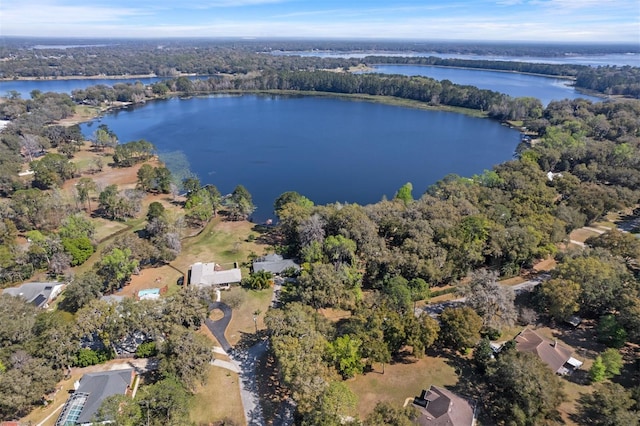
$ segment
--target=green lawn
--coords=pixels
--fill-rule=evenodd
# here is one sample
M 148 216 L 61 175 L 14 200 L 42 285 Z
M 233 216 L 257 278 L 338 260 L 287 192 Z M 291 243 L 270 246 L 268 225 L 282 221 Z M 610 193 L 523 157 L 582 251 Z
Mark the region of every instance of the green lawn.
M 451 386 L 457 384 L 458 378 L 453 367 L 447 363 L 447 359 L 440 357 L 429 357 L 425 357 L 415 362 L 399 362 L 385 366 L 385 373 L 381 374 L 381 365 L 374 364 L 375 371 L 357 377 L 346 382 L 349 387 L 358 397 L 358 411 L 361 418 L 365 418 L 374 408 L 378 402 L 388 402 L 397 407 L 402 407 L 406 399 L 419 395 L 422 389 L 427 389 L 430 385 L 443 386 Z

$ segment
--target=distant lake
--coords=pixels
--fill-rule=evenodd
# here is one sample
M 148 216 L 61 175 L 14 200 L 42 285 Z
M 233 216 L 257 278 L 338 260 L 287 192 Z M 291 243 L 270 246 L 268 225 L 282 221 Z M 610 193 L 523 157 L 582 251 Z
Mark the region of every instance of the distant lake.
M 133 83 L 140 82 L 146 85 L 169 79 L 168 77 L 150 77 L 148 78 L 96 79 L 66 79 L 44 80 L 22 80 L 0 81 L 0 97 L 7 96 L 7 93 L 13 90 L 19 93 L 23 99 L 31 99 L 30 94 L 32 90 L 39 90 L 44 93 L 47 92 L 65 93 L 70 94 L 73 90 L 84 89 L 91 86 L 102 85 L 112 86 L 119 83 Z M 205 79 L 210 76 L 201 76 L 193 77 L 189 79 Z
M 597 66 L 623 66 L 628 65 L 637 67 L 640 66 L 640 54 L 633 52 L 621 54 L 583 55 L 574 55 L 568 54 L 564 56 L 556 57 L 509 56 L 501 55 L 451 54 L 431 52 L 414 52 L 408 51 L 404 52 L 366 51 L 367 52 L 359 51 L 345 52 L 339 51 L 315 51 L 275 51 L 270 53 L 277 55 L 315 57 L 338 58 L 356 58 L 360 59 L 370 56 L 411 57 L 434 57 L 450 59 L 484 60 L 534 63 L 567 64 Z
M 582 94 L 569 85 L 568 80 L 507 72 L 501 72 L 470 69 L 412 65 L 385 65 L 373 66 L 374 72 L 386 74 L 398 74 L 412 76 L 424 76 L 440 80 L 449 80 L 455 84 L 468 85 L 504 93 L 513 97 L 536 97 L 546 106 L 550 101 L 555 100 L 582 98 L 597 102 L 603 98 Z
M 375 203 L 385 196 L 391 198 L 399 187 L 408 182 L 413 182 L 415 198 L 419 197 L 429 186 L 450 173 L 470 176 L 512 158 L 520 133 L 491 120 L 475 118 L 453 113 L 397 107 L 374 103 L 327 98 L 244 95 L 240 96 L 213 96 L 152 102 L 147 105 L 106 115 L 100 122 L 109 126 L 123 142 L 144 138 L 156 145 L 161 156 L 173 158 L 183 156 L 186 164 L 203 182 L 215 184 L 223 194 L 231 192 L 237 184 L 243 184 L 250 192 L 258 208 L 253 216 L 254 221 L 261 222 L 274 217 L 272 203 L 284 191 L 297 191 L 319 204 L 342 202 L 364 204 Z M 88 136 L 94 131 L 97 123 L 82 124 L 83 132 Z

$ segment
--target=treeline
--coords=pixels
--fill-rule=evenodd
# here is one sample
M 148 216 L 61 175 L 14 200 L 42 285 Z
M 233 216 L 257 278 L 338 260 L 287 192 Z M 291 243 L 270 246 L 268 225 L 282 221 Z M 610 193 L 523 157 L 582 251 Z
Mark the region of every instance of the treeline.
M 587 89 L 610 95 L 619 95 L 636 98 L 640 98 L 640 67 L 623 66 L 625 67 L 602 66 L 602 67 L 592 68 L 588 67 L 579 71 L 576 75 L 576 87 Z
M 286 71 L 265 73 L 258 75 L 250 75 L 202 80 L 191 80 L 183 78 L 152 84 L 154 92 L 175 89 L 185 94 L 199 94 L 235 90 L 253 91 L 266 90 L 276 90 L 349 94 L 362 94 L 376 96 L 387 96 L 418 101 L 434 106 L 442 105 L 472 109 L 487 112 L 491 117 L 501 120 L 520 120 L 540 117 L 543 109 L 541 102 L 533 98 L 513 98 L 500 93 L 471 86 L 454 84 L 446 80 L 440 82 L 426 77 L 411 77 L 399 75 L 338 73 L 327 71 Z M 77 97 L 75 101 L 83 101 Z
M 187 74 L 208 75 L 245 73 L 264 69 L 287 70 L 329 68 L 340 68 L 358 64 L 360 60 L 354 59 L 284 56 L 256 53 L 257 46 L 250 47 L 241 43 L 198 43 L 184 44 L 174 41 L 161 42 L 151 41 L 119 44 L 111 44 L 63 49 L 30 49 L 20 48 L 6 49 L 4 56 L 8 59 L 4 62 L 0 78 L 26 77 L 115 76 L 136 75 L 178 76 L 183 73 Z
M 399 64 L 433 66 L 452 67 L 506 71 L 537 74 L 561 77 L 575 77 L 575 88 L 589 90 L 609 95 L 619 95 L 636 98 L 640 97 L 640 68 L 628 66 L 605 66 L 593 67 L 584 65 L 533 63 L 509 61 L 486 60 L 450 59 L 434 57 L 405 57 L 369 56 L 362 61 L 369 64 Z
M 431 56 L 429 57 L 399 57 L 377 56 L 367 56 L 362 60 L 368 64 L 397 64 L 454 67 L 508 71 L 548 75 L 553 76 L 575 76 L 581 71 L 591 67 L 584 65 L 535 63 L 497 60 L 480 60 L 458 59 L 454 58 L 448 59 Z

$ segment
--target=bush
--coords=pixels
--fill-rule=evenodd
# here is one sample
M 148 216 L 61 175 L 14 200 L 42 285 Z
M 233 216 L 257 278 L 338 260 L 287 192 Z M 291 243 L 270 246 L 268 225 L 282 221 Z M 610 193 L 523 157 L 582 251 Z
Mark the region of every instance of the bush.
M 62 243 L 65 251 L 72 257 L 71 264 L 73 266 L 81 265 L 94 253 L 94 249 L 93 245 L 88 237 L 84 236 L 83 237 L 73 238 L 66 238 L 62 239 Z
M 155 342 L 151 341 L 152 342 L 145 342 L 139 345 L 136 350 L 135 354 L 137 358 L 147 358 L 151 357 L 156 356 L 158 352 L 157 347 Z
M 104 349 L 102 350 L 93 350 L 86 348 L 81 348 L 78 352 L 72 359 L 72 364 L 77 367 L 85 367 L 98 364 L 103 363 L 113 358 L 113 354 L 112 351 Z

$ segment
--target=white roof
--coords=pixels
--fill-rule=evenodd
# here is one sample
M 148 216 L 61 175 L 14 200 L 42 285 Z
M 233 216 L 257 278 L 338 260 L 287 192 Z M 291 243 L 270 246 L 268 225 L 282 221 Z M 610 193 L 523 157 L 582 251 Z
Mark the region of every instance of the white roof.
M 216 270 L 216 263 L 202 263 L 198 262 L 191 266 L 191 271 L 190 284 L 202 286 L 223 285 L 241 282 L 242 278 L 241 271 L 239 268 L 235 268 L 227 270 Z

